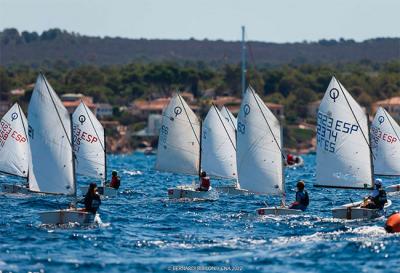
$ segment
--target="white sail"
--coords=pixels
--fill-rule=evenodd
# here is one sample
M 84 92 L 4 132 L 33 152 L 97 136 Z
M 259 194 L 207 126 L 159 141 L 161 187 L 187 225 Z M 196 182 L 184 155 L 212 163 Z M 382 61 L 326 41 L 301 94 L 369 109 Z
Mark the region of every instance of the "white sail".
M 343 86 L 333 77 L 327 89 L 319 107 L 317 127 L 317 149 L 316 186 L 355 188 L 363 188 L 372 187 L 371 154 L 370 155 L 368 120 L 367 116 L 361 106 L 357 103 Z
M 75 169 L 77 174 L 99 179 L 104 181 L 106 173 L 105 170 L 106 165 L 105 150 L 105 141 L 104 128 L 91 111 L 82 101 L 72 115 L 73 129 L 73 138 L 74 150 L 76 157 L 76 162 Z
M 28 172 L 30 157 L 30 149 L 26 132 L 27 128 L 27 121 L 25 116 L 19 105 L 16 102 L 12 107 L 3 117 L 0 122 L 0 172 L 2 172 L 22 177 L 28 177 Z
M 249 87 L 244 95 L 240 110 L 238 117 L 237 130 L 237 165 L 239 181 L 242 188 L 258 194 L 262 194 L 277 195 L 282 193 L 284 188 L 283 173 L 283 160 L 281 152 L 282 143 L 281 130 L 279 121 L 267 107 L 258 95 Z
M 53 89 L 41 73 L 37 79 L 33 93 L 29 104 L 28 115 L 29 128 L 28 132 L 31 149 L 32 163 L 29 168 L 29 178 L 30 190 L 39 192 L 71 195 L 75 194 L 75 186 L 73 165 L 71 123 L 69 114 Z
M 400 175 L 400 127 L 397 123 L 383 107 L 379 107 L 371 126 L 371 145 L 374 156 L 374 173 L 378 175 L 384 175 L 395 176 Z
M 237 177 L 235 131 L 228 121 L 223 117 L 218 109 L 214 106 L 212 106 L 209 111 L 202 125 L 201 157 L 202 161 L 201 164 L 202 170 L 207 172 L 208 175 L 218 177 L 236 179 Z
M 158 147 L 156 165 L 156 170 L 166 171 L 175 173 L 190 174 L 196 175 L 199 171 L 200 139 L 200 124 L 198 119 L 188 105 L 180 95 L 175 95 L 163 112 L 162 127 L 161 125 Z
M 236 130 L 237 126 L 237 120 L 231 112 L 227 107 L 223 106 L 220 111 L 222 115 L 229 124 Z

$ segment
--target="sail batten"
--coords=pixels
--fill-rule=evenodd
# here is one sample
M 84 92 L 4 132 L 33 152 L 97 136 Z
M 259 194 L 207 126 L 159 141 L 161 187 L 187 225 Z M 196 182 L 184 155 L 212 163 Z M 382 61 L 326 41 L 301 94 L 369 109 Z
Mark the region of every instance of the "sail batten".
M 371 145 L 375 156 L 374 161 L 374 174 L 393 176 L 400 175 L 400 141 L 399 137 L 400 133 L 400 127 L 397 123 L 383 107 L 379 107 L 377 111 L 371 126 Z
M 30 190 L 38 192 L 57 194 L 75 195 L 75 177 L 73 167 L 73 160 L 71 122 L 69 114 L 53 89 L 41 73 L 36 82 L 29 105 L 28 112 L 28 116 L 29 126 L 28 133 L 31 149 L 31 163 L 29 167 L 29 182 Z
M 158 170 L 176 173 L 194 175 L 198 175 L 200 166 L 199 167 L 200 151 L 200 123 L 197 117 L 180 95 L 176 94 L 171 100 L 163 112 L 162 124 L 160 130 L 156 164 L 155 168 Z
M 210 109 L 203 123 L 202 130 L 202 145 L 201 149 L 202 159 L 202 170 L 206 171 L 209 176 L 220 178 L 237 179 L 236 153 L 235 132 L 231 125 L 222 117 L 220 111 L 213 105 Z
M 3 117 L 0 122 L 0 172 L 7 174 L 25 178 L 27 178 L 30 158 L 30 149 L 27 135 L 26 134 L 27 119 L 21 110 L 19 105 L 16 102 Z
M 284 189 L 283 172 L 283 160 L 280 148 L 282 142 L 281 129 L 279 121 L 267 107 L 250 86 L 244 95 L 237 121 L 237 165 L 239 181 L 242 188 L 258 194 L 281 195 Z
M 81 102 L 72 115 L 73 129 L 73 138 L 74 150 L 76 157 L 76 163 L 75 168 L 77 174 L 99 179 L 104 181 L 106 173 L 105 166 L 106 166 L 105 161 L 106 160 L 105 153 L 104 128 L 91 111 L 87 107 L 84 102 Z
M 320 186 L 344 188 L 372 188 L 371 153 L 369 137 L 368 120 L 367 116 L 361 106 L 357 103 L 343 86 L 333 77 L 328 87 L 322 100 L 318 111 L 317 130 L 317 147 L 316 186 Z

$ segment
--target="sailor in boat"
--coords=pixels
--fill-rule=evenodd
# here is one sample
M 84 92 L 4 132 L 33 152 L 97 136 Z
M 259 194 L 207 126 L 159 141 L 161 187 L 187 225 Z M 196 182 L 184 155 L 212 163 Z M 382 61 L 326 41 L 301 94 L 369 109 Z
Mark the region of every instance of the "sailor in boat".
M 366 198 L 360 208 L 376 209 L 383 210 L 384 206 L 387 202 L 387 195 L 385 190 L 383 189 L 382 184 L 382 180 L 378 178 L 376 179 L 375 180 L 375 188 L 371 194 L 370 196 L 366 197 Z
M 300 180 L 297 184 L 296 201 L 292 203 L 289 207 L 289 209 L 296 209 L 300 210 L 305 211 L 307 207 L 309 204 L 309 197 L 308 193 L 305 189 L 305 185 L 304 181 Z
M 202 171 L 200 177 L 200 181 L 199 187 L 195 190 L 198 191 L 209 191 L 210 187 L 210 177 L 208 177 L 205 171 Z
M 287 160 L 286 160 L 288 165 L 292 165 L 295 164 L 295 159 L 293 155 L 292 154 L 288 154 L 287 156 Z
M 118 176 L 117 171 L 113 170 L 115 171 L 112 171 L 112 176 L 111 181 L 109 186 L 115 189 L 119 189 L 121 181 L 120 177 Z
M 79 203 L 83 203 L 85 207 L 84 210 L 85 211 L 90 212 L 94 214 L 96 214 L 97 210 L 98 210 L 101 204 L 101 199 L 99 194 L 97 191 L 97 184 L 95 183 L 91 183 L 87 192 L 84 199 L 78 202 Z
M 299 156 L 294 155 L 292 154 L 288 154 L 286 160 L 286 164 L 290 166 L 297 164 L 301 163 L 300 162 L 300 160 Z

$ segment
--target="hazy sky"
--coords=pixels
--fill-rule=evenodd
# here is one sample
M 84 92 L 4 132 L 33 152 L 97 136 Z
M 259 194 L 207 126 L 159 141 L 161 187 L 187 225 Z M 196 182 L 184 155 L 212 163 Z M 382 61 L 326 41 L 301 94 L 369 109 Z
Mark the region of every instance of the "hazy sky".
M 323 38 L 351 38 L 357 40 L 378 37 L 400 37 L 400 0 L 246 0 L 135 0 L 0 0 L 0 29 L 14 27 L 20 30 L 41 31 L 55 27 L 88 35 L 137 38 L 157 38 L 186 39 L 192 37 L 199 39 L 209 39 L 240 40 L 240 26 L 245 24 L 247 31 L 247 39 L 252 40 L 280 42 L 309 40 L 313 41 Z

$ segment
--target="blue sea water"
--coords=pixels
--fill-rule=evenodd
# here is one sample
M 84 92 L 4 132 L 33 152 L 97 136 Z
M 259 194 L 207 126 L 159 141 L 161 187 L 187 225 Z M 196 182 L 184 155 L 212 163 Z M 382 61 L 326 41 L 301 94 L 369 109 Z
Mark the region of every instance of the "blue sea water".
M 155 156 L 133 155 L 109 155 L 109 170 L 118 169 L 122 178 L 121 194 L 117 197 L 103 200 L 101 211 L 102 224 L 85 227 L 73 225 L 61 227 L 41 226 L 36 212 L 66 207 L 70 199 L 63 197 L 32 195 L 18 195 L 0 194 L 0 272 L 7 272 L 400 272 L 400 236 L 386 234 L 383 228 L 385 218 L 367 221 L 345 221 L 331 219 L 331 207 L 349 202 L 350 197 L 355 201 L 366 195 L 366 191 L 313 188 L 315 164 L 315 155 L 305 155 L 305 168 L 286 170 L 288 203 L 293 201 L 295 184 L 298 179 L 304 179 L 311 198 L 310 206 L 305 215 L 287 218 L 259 217 L 255 215 L 255 209 L 264 206 L 264 202 L 279 205 L 279 199 L 259 196 L 220 195 L 218 200 L 213 202 L 175 202 L 167 200 L 167 188 L 191 182 L 195 178 L 153 171 Z M 391 196 L 393 203 L 390 212 L 400 209 L 400 196 Z M 14 179 L 0 175 L 0 183 L 9 182 Z M 393 184 L 399 181 L 384 178 L 384 183 Z M 214 185 L 227 183 L 223 181 L 214 181 Z M 83 185 L 84 178 L 78 181 Z

